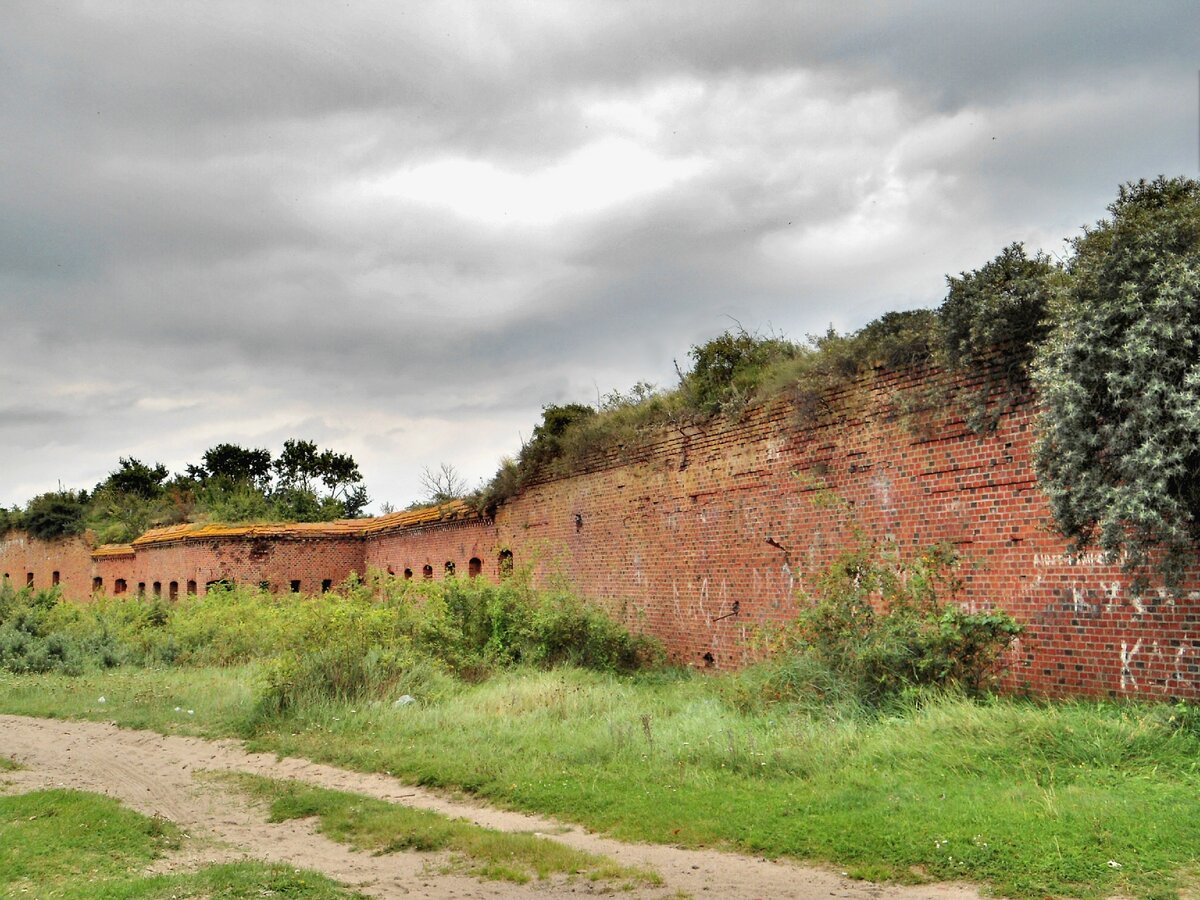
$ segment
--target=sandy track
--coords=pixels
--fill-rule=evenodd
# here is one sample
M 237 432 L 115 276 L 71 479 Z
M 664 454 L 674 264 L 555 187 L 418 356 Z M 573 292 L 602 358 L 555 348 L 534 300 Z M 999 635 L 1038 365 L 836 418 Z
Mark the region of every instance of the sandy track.
M 964 900 L 981 896 L 967 885 L 929 885 L 913 888 L 875 885 L 852 881 L 827 870 L 715 851 L 694 851 L 665 846 L 623 843 L 550 820 L 449 799 L 385 776 L 351 772 L 303 760 L 247 753 L 239 744 L 119 729 L 109 724 L 0 716 L 0 754 L 21 762 L 28 769 L 3 775 L 7 792 L 60 786 L 106 794 L 145 814 L 160 815 L 180 825 L 189 836 L 183 851 L 156 866 L 161 871 L 245 857 L 315 869 L 374 897 L 540 897 L 588 894 L 612 887 L 583 881 L 514 885 L 432 872 L 428 854 L 398 853 L 376 856 L 351 850 L 316 833 L 310 821 L 267 824 L 264 812 L 221 781 L 196 777 L 204 771 L 236 771 L 297 780 L 447 814 L 500 830 L 538 832 L 577 849 L 607 855 L 626 865 L 650 867 L 663 876 L 664 886 L 625 895 L 651 898 L 674 896 L 681 891 L 699 898 L 838 898 L 886 900 Z

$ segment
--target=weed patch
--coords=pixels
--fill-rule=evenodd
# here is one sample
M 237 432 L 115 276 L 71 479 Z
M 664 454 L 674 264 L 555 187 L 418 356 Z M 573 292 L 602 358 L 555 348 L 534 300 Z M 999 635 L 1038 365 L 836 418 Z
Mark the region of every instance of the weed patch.
M 534 877 L 541 880 L 557 875 L 579 876 L 592 880 L 620 880 L 633 884 L 659 885 L 662 879 L 652 872 L 620 866 L 606 858 L 576 850 L 534 834 L 501 832 L 425 810 L 421 810 L 348 793 L 245 774 L 225 776 L 252 796 L 270 803 L 270 822 L 314 817 L 319 820 L 319 830 L 327 836 L 361 850 L 384 853 L 410 850 L 425 853 L 447 852 L 458 858 L 453 867 L 484 879 L 526 883 Z

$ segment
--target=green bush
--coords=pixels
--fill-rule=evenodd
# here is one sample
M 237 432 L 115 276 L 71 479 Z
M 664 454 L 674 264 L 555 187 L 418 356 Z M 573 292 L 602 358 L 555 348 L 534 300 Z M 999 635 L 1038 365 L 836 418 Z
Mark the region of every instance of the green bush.
M 52 540 L 81 533 L 84 529 L 84 519 L 86 494 L 67 490 L 40 494 L 29 501 L 19 524 L 30 536 L 43 540 Z
M 662 662 L 663 652 L 655 640 L 633 635 L 598 609 L 568 594 L 536 592 L 521 576 L 496 586 L 482 579 L 407 582 L 376 573 L 366 582 L 350 579 L 338 592 L 302 602 L 288 629 L 287 648 L 267 664 L 259 705 L 260 716 L 279 715 L 323 700 L 379 700 L 405 693 L 422 696 L 446 692 L 449 676 L 478 680 L 495 669 L 520 664 L 545 667 L 573 665 L 608 671 L 625 671 Z
M 1043 341 L 1050 327 L 1049 318 L 1054 298 L 1069 281 L 1061 266 L 1042 253 L 1029 257 L 1021 243 L 1014 243 L 978 270 L 948 277 L 948 294 L 940 310 L 942 329 L 941 356 L 951 370 L 980 376 L 979 386 L 968 395 L 967 424 L 976 431 L 994 430 L 1001 416 L 1028 391 L 1030 362 L 1035 348 Z
M 129 659 L 128 649 L 118 634 L 107 628 L 93 629 L 81 625 L 87 614 L 81 606 L 64 602 L 57 589 L 34 591 L 28 588 L 17 591 L 6 581 L 0 584 L 0 669 L 16 673 L 58 672 L 75 675 L 85 671 L 116 666 Z
M 418 661 L 411 640 L 397 628 L 398 619 L 392 610 L 359 596 L 348 596 L 332 602 L 324 598 L 315 598 L 302 604 L 289 639 L 289 648 L 266 665 L 258 706 L 260 715 L 279 715 L 313 702 L 326 701 L 357 701 L 368 697 L 381 698 L 387 695 L 405 672 Z
M 749 677 L 767 699 L 798 701 L 813 693 L 877 704 L 917 687 L 952 687 L 979 694 L 993 683 L 1001 655 L 1022 628 L 1004 611 L 967 612 L 955 601 L 957 557 L 946 548 L 931 548 L 910 562 L 884 561 L 865 548 L 841 556 L 817 579 L 812 596 L 795 621 L 772 640 L 773 656 Z
M 1035 449 L 1035 469 L 1059 527 L 1078 549 L 1094 544 L 1139 576 L 1134 589 L 1144 588 L 1148 569 L 1154 567 L 1170 587 L 1177 587 L 1200 539 L 1200 334 L 1200 183 L 1189 179 L 1162 179 L 1125 185 L 1109 209 L 1111 216 L 1074 241 L 1075 255 L 1070 265 L 1071 283 L 1058 312 L 1058 325 L 1039 351 L 1034 375 L 1042 406 Z

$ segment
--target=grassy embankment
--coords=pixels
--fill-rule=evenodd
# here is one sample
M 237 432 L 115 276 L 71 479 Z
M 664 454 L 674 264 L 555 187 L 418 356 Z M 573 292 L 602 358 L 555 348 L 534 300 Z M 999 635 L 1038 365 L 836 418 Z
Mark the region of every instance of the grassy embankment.
M 293 656 L 215 660 L 187 647 L 188 612 L 174 612 L 160 625 L 174 641 L 175 665 L 84 666 L 81 673 L 4 674 L 0 683 L 0 709 L 6 712 L 100 719 L 168 732 L 247 737 L 253 746 L 398 776 L 416 783 L 470 792 L 504 805 L 554 815 L 629 839 L 718 846 L 834 863 L 862 877 L 910 880 L 962 878 L 984 883 L 1002 895 L 1175 897 L 1182 885 L 1195 884 L 1200 833 L 1200 728 L 1195 708 L 1084 703 L 1040 704 L 1014 699 L 972 700 L 952 691 L 911 690 L 871 704 L 829 681 L 808 677 L 806 690 L 780 693 L 779 667 L 710 679 L 659 668 L 631 675 L 611 671 L 622 654 L 600 651 L 611 642 L 629 649 L 618 634 L 595 626 L 590 654 L 600 671 L 564 666 L 511 665 L 519 644 L 552 619 L 563 631 L 569 604 L 538 606 L 540 615 L 527 615 L 494 593 L 488 599 L 493 616 L 437 616 L 439 638 L 451 648 L 440 661 L 422 653 L 393 668 L 377 648 L 356 676 L 330 648 L 332 620 L 314 611 L 323 603 L 345 621 L 369 622 L 392 602 L 311 601 L 307 621 L 287 623 Z M 239 642 L 221 629 L 262 628 L 260 640 L 270 645 L 273 600 L 243 596 L 226 598 L 226 617 L 204 616 L 224 654 Z M 340 694 L 300 662 L 320 646 L 348 692 Z M 487 619 L 487 645 L 504 621 L 511 633 L 488 650 L 468 653 L 464 634 Z M 419 627 L 391 646 L 399 659 L 421 641 Z M 441 596 L 425 606 L 452 610 L 464 597 Z M 405 693 L 416 702 L 393 705 Z

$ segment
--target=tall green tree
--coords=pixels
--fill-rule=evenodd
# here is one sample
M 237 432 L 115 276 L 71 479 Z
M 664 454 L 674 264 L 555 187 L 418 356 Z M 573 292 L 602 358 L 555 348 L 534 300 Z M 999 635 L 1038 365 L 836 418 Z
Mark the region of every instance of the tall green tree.
M 369 501 L 359 468 L 352 456 L 327 449 L 322 450 L 312 441 L 291 439 L 285 442 L 283 449 L 272 465 L 276 478 L 274 495 L 287 511 L 289 516 L 301 521 L 306 521 L 358 516 Z M 323 486 L 326 492 L 322 495 L 318 490 Z
M 263 491 L 269 490 L 272 474 L 272 457 L 270 451 L 265 449 L 248 449 L 232 443 L 220 443 L 203 453 L 203 467 L 189 467 L 193 475 L 199 475 L 201 480 L 216 479 L 235 484 L 249 484 Z
M 168 469 L 160 463 L 149 466 L 134 458 L 120 458 L 118 468 L 111 473 L 103 485 L 115 492 L 134 495 L 146 499 L 151 499 L 163 494 L 163 484 L 169 475 Z
M 1081 548 L 1094 544 L 1135 572 L 1157 571 L 1171 587 L 1178 585 L 1185 564 L 1196 559 L 1196 542 L 1200 534 L 1200 184 L 1193 180 L 1160 178 L 1123 185 L 1109 215 L 1075 240 L 1070 284 L 1058 311 L 1058 325 L 1038 353 L 1034 376 L 1043 408 L 1035 454 L 1036 471 L 1061 530 Z

